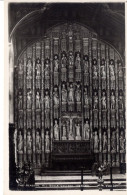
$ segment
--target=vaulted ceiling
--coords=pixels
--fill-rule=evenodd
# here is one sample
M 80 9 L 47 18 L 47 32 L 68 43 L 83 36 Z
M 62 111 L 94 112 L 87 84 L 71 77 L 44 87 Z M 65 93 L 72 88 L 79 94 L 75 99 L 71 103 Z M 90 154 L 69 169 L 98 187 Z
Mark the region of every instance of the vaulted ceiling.
M 51 27 L 62 22 L 76 22 L 81 23 L 94 30 L 98 34 L 99 38 L 105 40 L 111 44 L 120 52 L 122 56 L 124 56 L 125 38 L 125 8 L 124 3 L 66 3 L 45 3 L 47 4 L 41 3 L 10 3 L 9 6 L 9 35 L 15 37 L 26 37 L 26 43 L 33 39 L 40 36 L 44 35 L 46 29 Z

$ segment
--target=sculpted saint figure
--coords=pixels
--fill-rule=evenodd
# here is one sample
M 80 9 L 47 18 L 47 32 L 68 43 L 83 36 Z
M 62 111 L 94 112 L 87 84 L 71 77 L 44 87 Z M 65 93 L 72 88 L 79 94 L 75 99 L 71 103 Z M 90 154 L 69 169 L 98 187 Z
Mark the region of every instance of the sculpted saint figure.
M 103 94 L 101 101 L 102 99 L 102 108 L 105 109 L 106 109 L 106 97 L 104 91 Z
M 101 69 L 101 74 L 102 78 L 106 78 L 106 75 L 105 66 L 102 66 Z
M 55 140 L 59 140 L 59 127 L 57 121 L 58 120 L 55 120 L 54 129 L 54 138 Z
M 62 53 L 61 64 L 62 68 L 66 68 L 67 63 L 67 59 L 65 53 Z
M 63 134 L 62 138 L 65 139 L 66 139 L 66 126 L 67 125 L 63 124 Z
M 46 131 L 45 140 L 45 151 L 48 152 L 49 152 L 50 148 L 50 143 L 48 131 Z
M 113 131 L 112 134 L 111 140 L 111 144 L 112 150 L 116 150 L 116 138 L 115 131 Z
M 22 59 L 19 63 L 19 75 L 22 75 L 23 73 L 23 64 Z
M 38 76 L 40 76 L 41 70 L 41 64 L 39 59 L 37 59 L 36 68 L 37 77 Z
M 74 101 L 74 89 L 72 84 L 70 84 L 70 86 L 68 96 L 68 100 L 72 102 Z
M 122 109 L 123 109 L 123 97 L 120 93 L 119 100 L 119 108 Z
M 74 58 L 72 52 L 70 52 L 69 57 L 69 65 L 72 66 L 73 66 L 74 62 Z
M 107 150 L 108 143 L 107 138 L 106 132 L 104 132 L 103 135 L 103 150 Z
M 36 108 L 39 109 L 40 109 L 40 97 L 39 92 L 37 92 L 36 97 Z
M 95 65 L 93 68 L 93 78 L 97 78 L 98 74 L 97 71 L 97 67 Z
M 48 109 L 50 108 L 50 98 L 47 90 L 46 89 L 44 101 L 45 101 L 45 108 Z
M 124 133 L 125 132 L 121 131 L 120 136 L 120 148 L 121 150 L 125 150 L 125 142 Z
M 21 109 L 22 109 L 22 100 L 23 96 L 22 98 L 22 94 L 23 93 L 19 92 L 18 101 L 18 108 Z
M 26 146 L 27 144 L 27 149 L 30 150 L 32 149 L 32 140 L 30 132 L 28 132 L 27 135 L 27 141 Z
M 36 150 L 41 150 L 41 138 L 38 131 L 36 133 Z
M 59 99 L 58 92 L 58 88 L 56 86 L 54 89 L 53 95 L 54 105 L 59 105 Z
M 94 138 L 94 150 L 97 151 L 98 151 L 98 147 L 99 141 L 97 133 L 97 131 L 95 131 Z
M 89 139 L 90 137 L 90 127 L 88 123 L 88 121 L 86 121 L 86 123 L 84 125 L 84 137 L 85 139 Z
M 31 102 L 32 104 L 31 97 L 31 91 L 28 91 L 27 94 L 27 108 L 30 109 L 31 107 Z
M 54 72 L 58 72 L 59 63 L 58 56 L 56 54 L 54 57 Z
M 96 109 L 98 108 L 98 97 L 96 91 L 94 94 L 94 106 L 93 104 L 95 110 Z
M 18 152 L 21 152 L 23 149 L 23 140 L 22 136 L 21 131 L 19 131 L 18 140 L 18 144 L 17 149 L 18 147 Z
M 28 60 L 27 69 L 27 76 L 31 76 L 32 70 L 32 64 L 30 59 Z
M 111 96 L 111 109 L 114 109 L 115 107 L 115 97 L 112 91 Z
M 79 124 L 75 124 L 76 131 L 76 135 L 79 136 L 80 136 L 80 124 L 78 123 Z
M 81 67 L 81 60 L 80 55 L 81 54 L 77 53 L 75 61 L 75 65 L 77 69 L 80 69 Z
M 67 100 L 67 92 L 64 82 L 62 85 L 62 102 L 66 102 Z
M 45 76 L 49 76 L 50 72 L 49 74 L 49 61 L 50 60 L 46 59 L 45 64 Z
M 80 102 L 81 100 L 81 91 L 80 86 L 81 85 L 77 84 L 77 88 L 75 94 L 75 98 L 77 102 Z

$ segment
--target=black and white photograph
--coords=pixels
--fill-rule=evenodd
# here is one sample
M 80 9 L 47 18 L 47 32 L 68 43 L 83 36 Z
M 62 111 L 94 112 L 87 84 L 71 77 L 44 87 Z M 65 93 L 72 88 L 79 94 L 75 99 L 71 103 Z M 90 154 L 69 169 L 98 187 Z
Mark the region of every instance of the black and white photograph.
M 6 2 L 8 19 L 7 28 L 8 35 L 7 39 L 8 49 L 5 53 L 7 59 L 8 81 L 9 79 L 8 96 L 8 112 L 9 119 L 6 139 L 8 139 L 7 151 L 9 158 L 8 167 L 8 181 L 9 191 L 16 192 L 25 191 L 42 191 L 43 194 L 47 191 L 73 191 L 77 192 L 84 191 L 118 191 L 122 192 L 127 191 L 126 172 L 126 84 L 126 74 L 125 31 L 125 1 L 110 2 L 110 1 L 101 2 L 83 1 L 72 2 L 32 1 L 8 1 Z

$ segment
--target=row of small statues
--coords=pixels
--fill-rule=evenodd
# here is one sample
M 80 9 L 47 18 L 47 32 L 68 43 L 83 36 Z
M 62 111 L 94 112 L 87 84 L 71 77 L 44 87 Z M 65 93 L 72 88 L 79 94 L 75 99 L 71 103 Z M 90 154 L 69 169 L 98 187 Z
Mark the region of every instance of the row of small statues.
M 81 69 L 81 54 L 80 52 L 76 52 L 75 55 L 75 60 L 72 52 L 69 52 L 69 56 L 67 60 L 67 55 L 64 51 L 61 55 L 61 66 L 62 68 L 66 68 L 69 63 L 69 66 L 73 66 L 75 62 L 75 66 L 77 69 Z M 110 74 L 111 80 L 114 80 L 115 78 L 115 71 L 114 60 L 110 60 L 110 65 L 109 63 L 110 70 Z M 39 76 L 40 76 L 41 72 L 41 61 L 38 57 L 38 59 L 36 59 L 36 65 L 35 67 L 36 71 L 36 75 Z M 31 76 L 32 72 L 32 63 L 31 59 L 28 59 L 26 67 L 27 67 L 27 76 Z M 57 54 L 55 54 L 54 57 L 54 71 L 57 72 L 59 67 L 59 58 Z M 106 76 L 105 61 L 106 60 L 102 59 L 101 66 L 101 75 L 104 79 Z M 93 68 L 93 77 L 97 77 L 98 73 L 97 72 L 97 60 L 95 59 L 92 60 Z M 45 59 L 45 70 L 44 70 L 46 75 L 50 73 L 46 72 L 50 70 L 50 61 L 49 59 Z M 88 56 L 84 56 L 83 58 L 83 62 L 85 69 L 84 67 L 85 72 L 88 72 Z M 23 74 L 23 62 L 22 59 L 19 63 L 19 75 Z M 119 67 L 119 77 L 123 77 L 123 72 L 121 64 L 121 62 L 118 63 Z
M 68 140 L 66 139 L 72 140 L 77 139 L 75 140 L 80 140 L 82 139 L 81 130 L 81 126 L 80 122 L 74 123 L 76 124 L 71 124 L 70 122 L 70 125 L 68 120 L 62 124 L 62 140 Z M 89 141 L 90 137 L 90 127 L 88 121 L 86 121 L 86 123 L 84 125 L 84 130 L 83 137 L 84 139 L 88 139 Z M 55 120 L 54 129 L 54 138 L 55 140 L 59 140 L 59 130 L 60 128 L 58 124 L 57 120 Z M 77 136 L 74 136 L 74 129 L 75 131 L 75 135 Z
M 81 102 L 81 98 L 82 94 L 81 91 L 81 87 L 78 83 L 75 91 L 74 88 L 73 84 L 70 84 L 70 85 L 67 92 L 66 86 L 67 85 L 63 84 L 61 94 L 62 102 L 68 102 L 66 101 L 72 102 L 76 101 L 77 102 Z M 58 91 L 58 87 L 54 87 L 53 97 L 53 101 L 54 105 L 59 105 L 60 98 L 59 95 Z M 45 92 L 44 100 L 45 104 L 45 108 L 49 109 L 50 107 L 50 97 L 49 92 L 47 89 Z M 96 109 L 98 108 L 99 99 L 97 93 L 98 92 L 94 92 L 93 99 L 93 108 Z M 104 93 L 103 91 L 101 99 L 102 105 L 102 109 L 106 109 L 107 105 L 107 99 L 105 91 Z M 27 96 L 27 108 L 31 108 L 32 102 L 32 92 L 30 91 L 28 91 Z M 36 108 L 39 109 L 41 108 L 41 99 L 40 94 L 37 90 L 36 97 Z M 22 92 L 19 92 L 18 99 L 18 108 L 21 109 L 22 109 L 23 105 L 23 99 Z M 112 92 L 110 97 L 111 99 L 111 109 L 115 109 L 116 102 L 116 98 L 115 97 L 114 92 Z M 90 97 L 88 95 L 86 91 L 84 91 L 84 104 L 88 106 L 90 101 Z M 122 94 L 120 94 L 119 97 L 118 101 L 119 103 L 119 108 L 122 109 L 123 109 L 123 102 L 124 102 Z
M 113 131 L 111 137 L 111 150 L 114 152 L 116 152 L 117 148 L 117 142 L 116 133 L 117 132 Z M 96 130 L 94 133 L 93 139 L 94 149 L 95 152 L 99 151 L 99 141 L 100 143 L 99 138 Z M 123 153 L 125 150 L 125 140 L 124 133 L 122 130 L 120 133 L 119 141 L 120 147 L 120 149 Z M 102 137 L 103 145 L 103 151 L 107 151 L 108 147 L 108 139 L 107 134 L 108 133 L 104 132 Z
M 19 131 L 17 142 L 17 149 L 20 154 L 24 153 L 23 152 L 23 147 L 24 143 L 23 138 L 21 131 Z M 123 153 L 125 150 L 125 140 L 124 133 L 125 132 L 121 131 L 119 139 L 120 149 Z M 35 144 L 36 150 L 37 152 L 41 150 L 41 141 L 42 143 L 41 137 L 38 131 L 36 133 Z M 93 137 L 94 150 L 96 153 L 99 149 L 99 139 L 97 131 L 95 131 Z M 28 151 L 31 151 L 32 149 L 32 137 L 30 132 L 28 130 L 26 141 L 26 147 Z M 116 152 L 117 143 L 116 136 L 116 132 L 114 131 L 112 132 L 111 141 L 111 149 Z M 50 151 L 50 138 L 49 133 L 50 132 L 46 131 L 45 138 L 45 151 Z M 108 147 L 108 142 L 107 133 L 105 132 L 104 131 L 102 139 L 103 143 L 103 151 L 107 151 Z M 76 126 L 76 132 L 77 136 L 80 136 L 80 132 L 79 125 L 78 123 Z M 86 130 L 89 134 L 90 128 L 89 130 L 89 126 L 86 122 L 85 132 Z M 55 127 L 53 128 L 57 128 L 55 123 Z M 62 135 L 65 136 L 65 134 Z M 55 129 L 54 131 L 56 131 Z

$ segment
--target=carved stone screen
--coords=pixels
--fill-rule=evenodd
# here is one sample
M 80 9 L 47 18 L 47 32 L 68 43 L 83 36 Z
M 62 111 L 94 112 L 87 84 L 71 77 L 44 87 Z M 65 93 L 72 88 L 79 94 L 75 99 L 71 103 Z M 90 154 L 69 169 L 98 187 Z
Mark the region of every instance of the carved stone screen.
M 28 46 L 19 57 L 15 71 L 15 125 L 17 130 L 16 145 L 17 162 L 21 167 L 26 162 L 31 161 L 35 167 L 49 166 L 52 160 L 53 140 L 60 142 L 67 140 L 71 143 L 83 141 L 91 142 L 91 149 L 96 156 L 98 161 L 106 163 L 110 163 L 112 153 L 112 162 L 113 166 L 119 166 L 120 162 L 125 162 L 125 112 L 124 103 L 125 99 L 124 78 L 125 71 L 123 62 L 117 51 L 111 46 L 103 41 L 99 40 L 98 35 L 85 27 L 78 24 L 70 24 L 66 23 L 55 27 L 47 31 L 44 37 Z

